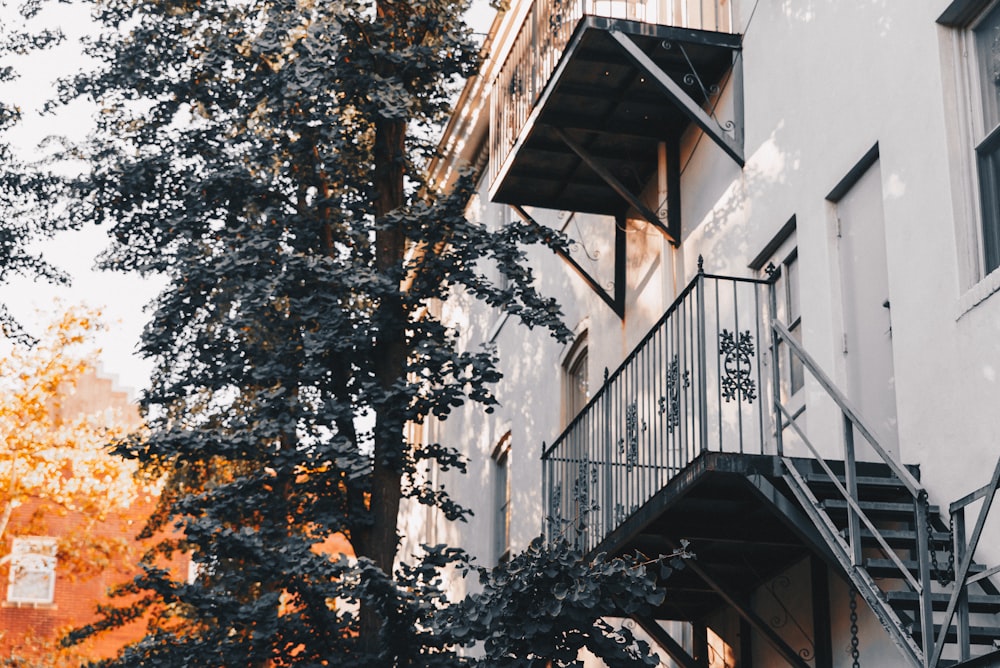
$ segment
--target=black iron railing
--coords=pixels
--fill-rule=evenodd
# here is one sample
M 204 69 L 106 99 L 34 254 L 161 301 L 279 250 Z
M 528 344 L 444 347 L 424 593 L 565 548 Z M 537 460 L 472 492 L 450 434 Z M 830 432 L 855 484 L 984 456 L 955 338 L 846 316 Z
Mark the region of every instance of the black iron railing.
M 490 182 L 494 181 L 561 57 L 580 19 L 586 15 L 626 19 L 649 23 L 730 33 L 732 29 L 731 0 L 534 0 L 520 27 L 512 47 L 493 85 L 491 95 Z
M 723 277 L 699 273 L 617 370 L 610 374 L 589 403 L 543 455 L 543 476 L 548 509 L 549 537 L 563 536 L 584 550 L 592 549 L 703 451 L 760 454 L 771 428 L 766 393 L 769 383 L 761 369 L 760 347 L 771 345 L 766 315 L 769 311 L 768 281 Z

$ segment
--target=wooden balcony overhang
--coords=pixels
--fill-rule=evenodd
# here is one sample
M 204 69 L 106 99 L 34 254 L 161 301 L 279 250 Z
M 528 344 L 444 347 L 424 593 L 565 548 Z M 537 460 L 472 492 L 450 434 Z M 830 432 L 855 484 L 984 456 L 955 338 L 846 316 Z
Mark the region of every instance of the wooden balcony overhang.
M 668 144 L 668 163 L 677 159 L 680 136 L 694 122 L 742 166 L 741 118 L 734 119 L 735 127 L 726 129 L 704 109 L 714 88 L 730 73 L 740 46 L 740 35 L 667 26 L 596 16 L 583 16 L 522 127 L 513 136 L 491 184 L 491 199 L 501 203 L 620 216 L 638 208 L 639 214 L 658 225 L 666 216 L 645 209 L 639 200 L 643 188 L 657 174 L 659 142 Z M 494 115 L 506 113 L 503 99 L 494 106 Z M 517 95 L 517 91 L 495 91 L 494 95 Z M 494 118 L 494 130 L 505 120 Z
M 739 607 L 755 589 L 809 555 L 814 555 L 831 564 L 836 562 L 827 545 L 808 518 L 786 494 L 781 477 L 781 458 L 777 456 L 706 452 L 697 458 L 602 541 L 593 551 L 620 554 L 640 552 L 653 558 L 660 554 L 670 554 L 684 540 L 689 541 L 689 549 L 695 556 L 683 570 L 677 571 L 662 583 L 667 598 L 655 616 L 660 619 L 696 620 L 727 606 Z

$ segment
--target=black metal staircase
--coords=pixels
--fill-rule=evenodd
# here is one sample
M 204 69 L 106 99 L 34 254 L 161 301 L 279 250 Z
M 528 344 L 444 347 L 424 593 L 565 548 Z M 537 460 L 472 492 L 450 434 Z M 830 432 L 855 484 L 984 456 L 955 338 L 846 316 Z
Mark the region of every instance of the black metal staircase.
M 911 493 L 887 465 L 858 463 L 856 502 L 876 528 L 860 530 L 861 563 L 850 564 L 850 504 L 841 498 L 839 491 L 819 464 L 800 459 L 786 461 L 786 480 L 830 544 L 855 588 L 868 600 L 896 641 L 917 665 L 923 665 L 922 611 L 927 601 L 911 584 L 920 582 L 922 561 L 931 561 L 930 606 L 937 636 L 954 587 L 954 540 L 936 506 L 928 506 L 926 531 L 917 531 Z M 967 613 L 973 619 L 1000 613 L 1000 593 L 987 577 L 972 583 L 973 591 L 966 594 Z M 967 623 L 968 652 L 965 658 L 991 651 L 1000 639 L 1000 628 L 991 619 L 984 619 L 982 624 Z M 958 646 L 959 624 L 952 622 L 946 641 L 951 646 L 949 655 L 937 665 L 951 665 L 962 658 L 962 649 Z M 833 462 L 830 466 L 842 486 L 846 484 L 843 462 Z M 970 575 L 985 573 L 987 568 L 973 562 L 968 570 Z M 927 549 L 920 542 L 926 540 Z
M 843 461 L 830 461 L 823 458 L 776 395 L 774 402 L 779 419 L 799 437 L 815 458 L 811 460 L 783 458 L 787 486 L 820 532 L 855 589 L 866 600 L 895 643 L 915 667 L 934 668 L 963 662 L 1000 647 L 1000 628 L 994 616 L 1000 611 L 1000 592 L 988 578 L 1000 568 L 986 568 L 972 559 L 1000 480 L 1000 460 L 990 483 L 949 506 L 949 521 L 942 519 L 940 508 L 929 503 L 927 491 L 918 480 L 918 470 L 902 466 L 886 452 L 855 409 L 781 323 L 771 321 L 775 351 L 779 341 L 784 343 L 837 405 L 843 417 Z M 984 500 L 970 541 L 965 536 L 965 507 L 977 500 Z M 855 462 L 855 435 L 859 435 L 881 462 Z M 778 451 L 782 451 L 782 434 L 778 429 Z
M 880 445 L 874 431 L 775 315 L 774 281 L 714 276 L 700 273 L 555 442 L 542 455 L 549 536 L 566 538 L 585 551 L 658 553 L 673 550 L 680 539 L 689 540 L 698 563 L 664 582 L 670 604 L 655 617 L 699 624 L 723 606 L 735 611 L 747 629 L 732 640 L 745 651 L 751 634 L 769 644 L 791 666 L 809 665 L 754 611 L 753 598 L 762 585 L 805 557 L 832 565 L 867 604 L 909 664 L 918 668 L 1000 665 L 1000 591 L 988 578 L 1000 571 L 972 561 L 1000 480 L 1000 461 L 989 483 L 947 507 L 932 505 L 916 467 L 903 466 Z M 810 415 L 840 418 L 839 447 L 827 429 L 812 429 L 823 442 L 813 444 L 802 423 L 802 412 L 785 405 L 781 359 L 797 358 L 808 377 Z M 813 576 L 814 621 L 824 616 L 825 578 L 824 571 Z M 830 656 L 830 632 L 815 628 L 817 656 Z M 967 535 L 965 512 L 974 503 L 980 504 L 973 528 Z M 681 665 L 702 665 L 675 649 Z M 654 630 L 654 620 L 639 620 Z

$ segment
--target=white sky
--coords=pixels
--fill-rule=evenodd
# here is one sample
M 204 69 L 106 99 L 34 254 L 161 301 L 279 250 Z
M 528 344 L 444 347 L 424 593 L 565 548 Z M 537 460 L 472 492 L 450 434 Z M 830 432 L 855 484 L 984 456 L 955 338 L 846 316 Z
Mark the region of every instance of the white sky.
M 91 228 L 75 232 L 67 232 L 37 245 L 49 261 L 73 277 L 71 288 L 16 278 L 0 288 L 0 299 L 29 331 L 38 334 L 60 311 L 59 301 L 63 308 L 82 303 L 102 311 L 108 329 L 98 335 L 103 374 L 117 380 L 120 387 L 135 392 L 148 384 L 151 365 L 134 354 L 145 319 L 142 309 L 158 292 L 160 283 L 142 280 L 139 276 L 94 271 L 95 257 L 107 246 L 106 229 Z M 4 100 L 13 102 L 22 108 L 24 121 L 10 140 L 26 156 L 36 155 L 38 143 L 47 136 L 56 134 L 78 139 L 86 135 L 92 110 L 80 102 L 55 115 L 42 116 L 37 112 L 53 92 L 52 84 L 58 77 L 75 73 L 88 65 L 74 41 L 90 26 L 86 7 L 54 3 L 38 20 L 45 25 L 59 27 L 68 35 L 64 45 L 10 61 L 22 77 L 13 84 L 0 89 Z M 3 2 L 0 6 L 0 22 L 16 21 L 13 7 Z
M 107 246 L 106 229 L 89 228 L 81 231 L 64 233 L 39 245 L 47 260 L 73 276 L 73 286 L 67 287 L 15 278 L 0 288 L 0 299 L 30 331 L 37 333 L 58 313 L 57 299 L 63 307 L 81 303 L 102 310 L 109 328 L 98 337 L 103 375 L 116 379 L 121 387 L 134 393 L 148 384 L 152 365 L 136 356 L 135 351 L 147 315 L 142 309 L 159 291 L 162 281 L 148 281 L 134 275 L 94 271 L 95 257 Z M 46 25 L 60 27 L 68 36 L 64 45 L 11 62 L 22 76 L 14 85 L 0 87 L 0 95 L 6 101 L 12 101 L 24 110 L 24 122 L 11 142 L 28 156 L 35 152 L 39 141 L 49 135 L 64 135 L 71 138 L 84 137 L 90 123 L 91 109 L 80 102 L 56 115 L 40 116 L 37 112 L 53 92 L 52 83 L 58 78 L 86 68 L 87 62 L 74 43 L 90 26 L 86 7 L 59 3 L 48 8 L 39 19 Z M 468 19 L 476 32 L 487 33 L 494 13 L 486 0 L 475 0 Z M 0 0 L 0 22 L 13 22 L 15 15 L 9 0 Z

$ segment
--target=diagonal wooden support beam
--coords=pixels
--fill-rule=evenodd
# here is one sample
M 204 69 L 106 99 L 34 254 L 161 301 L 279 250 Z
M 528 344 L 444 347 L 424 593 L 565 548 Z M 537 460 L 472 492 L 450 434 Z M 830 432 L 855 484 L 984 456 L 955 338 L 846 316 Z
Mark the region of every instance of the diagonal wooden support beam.
M 682 668 L 703 668 L 703 664 L 699 662 L 686 651 L 666 630 L 650 617 L 638 615 L 632 615 L 632 619 Z
M 756 631 L 794 668 L 812 668 L 799 655 L 796 651 L 787 644 L 784 639 L 750 608 L 749 604 L 730 592 L 726 587 L 699 565 L 695 559 L 689 559 L 685 561 L 685 566 L 697 575 L 725 601 L 742 618 Z M 681 546 L 674 544 L 672 549 L 679 550 Z
M 557 248 L 553 251 L 565 261 L 596 294 L 612 309 L 619 318 L 624 318 L 625 305 L 624 276 L 618 276 L 624 272 L 624 251 L 625 235 L 616 224 L 616 236 L 615 275 L 614 296 L 610 295 L 571 255 Z M 510 205 L 525 222 L 536 227 L 543 227 L 519 205 Z
M 628 57 L 639 67 L 644 70 L 677 107 L 695 123 L 741 167 L 745 165 L 743 147 L 723 131 L 715 121 L 665 72 L 628 36 L 618 30 L 612 30 L 607 33 L 625 52 Z
M 585 163 L 613 189 L 634 208 L 648 221 L 652 224 L 675 246 L 679 246 L 679 240 L 670 231 L 653 211 L 641 201 L 641 199 L 626 188 L 605 166 L 600 163 L 585 149 L 560 128 L 552 128 L 554 133 Z

